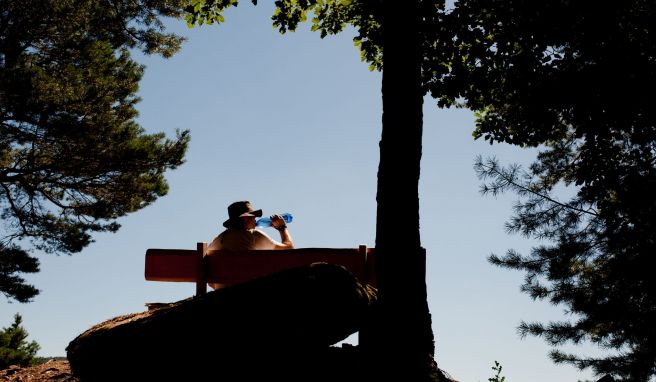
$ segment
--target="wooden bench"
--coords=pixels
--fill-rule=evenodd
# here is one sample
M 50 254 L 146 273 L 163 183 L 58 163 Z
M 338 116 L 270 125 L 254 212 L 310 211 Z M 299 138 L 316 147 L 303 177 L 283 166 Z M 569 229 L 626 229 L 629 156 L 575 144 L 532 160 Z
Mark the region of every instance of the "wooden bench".
M 356 276 L 361 282 L 376 286 L 374 266 L 375 256 L 375 249 L 361 245 L 357 248 L 336 249 L 328 248 L 303 248 L 287 250 L 249 250 L 241 251 L 207 250 L 207 243 L 197 243 L 196 249 L 147 249 L 145 261 L 145 279 L 152 281 L 185 282 L 196 282 L 196 296 L 207 293 L 207 284 L 212 283 L 227 286 L 244 282 L 279 271 L 320 262 L 335 264 L 343 266 Z

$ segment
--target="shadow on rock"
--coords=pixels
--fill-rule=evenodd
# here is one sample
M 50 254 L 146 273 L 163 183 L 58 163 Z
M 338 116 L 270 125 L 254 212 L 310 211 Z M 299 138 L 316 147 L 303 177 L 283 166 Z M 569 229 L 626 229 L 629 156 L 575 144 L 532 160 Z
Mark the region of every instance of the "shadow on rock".
M 375 290 L 362 284 L 342 267 L 326 264 L 313 264 L 309 266 L 276 273 L 250 282 L 211 292 L 203 296 L 185 300 L 151 311 L 118 317 L 97 325 L 78 336 L 67 346 L 67 355 L 74 375 L 84 381 L 111 381 L 131 379 L 156 380 L 189 380 L 253 381 L 269 379 L 290 381 L 313 380 L 357 380 L 357 347 L 336 348 L 329 346 L 344 339 L 361 328 L 369 308 L 376 298 Z

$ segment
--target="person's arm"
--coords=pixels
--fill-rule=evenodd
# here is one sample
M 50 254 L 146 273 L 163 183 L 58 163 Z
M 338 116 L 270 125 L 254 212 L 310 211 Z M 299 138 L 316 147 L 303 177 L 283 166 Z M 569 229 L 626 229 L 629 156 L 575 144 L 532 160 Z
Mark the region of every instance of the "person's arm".
M 272 225 L 275 229 L 279 231 L 281 239 L 281 243 L 275 245 L 274 249 L 278 250 L 287 249 L 294 249 L 294 244 L 288 229 L 285 222 L 279 214 L 271 216 L 272 221 Z

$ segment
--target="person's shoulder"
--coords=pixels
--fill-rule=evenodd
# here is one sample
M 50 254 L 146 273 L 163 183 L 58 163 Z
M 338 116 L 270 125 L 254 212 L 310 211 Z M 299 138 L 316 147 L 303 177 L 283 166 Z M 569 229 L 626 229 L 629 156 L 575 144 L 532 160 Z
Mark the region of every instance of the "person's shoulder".
M 268 250 L 275 249 L 276 243 L 270 236 L 263 231 L 256 229 L 252 230 L 253 244 L 253 249 Z
M 274 240 L 265 232 L 261 230 L 257 229 L 253 229 L 252 233 L 255 240 L 265 240 L 268 242 L 274 242 Z
M 252 233 L 254 236 L 258 236 L 269 237 L 269 235 L 263 231 L 258 229 L 254 229 L 253 228 Z
M 225 229 L 224 231 L 217 235 L 217 238 L 222 238 L 227 236 L 230 235 L 234 234 L 235 229 Z

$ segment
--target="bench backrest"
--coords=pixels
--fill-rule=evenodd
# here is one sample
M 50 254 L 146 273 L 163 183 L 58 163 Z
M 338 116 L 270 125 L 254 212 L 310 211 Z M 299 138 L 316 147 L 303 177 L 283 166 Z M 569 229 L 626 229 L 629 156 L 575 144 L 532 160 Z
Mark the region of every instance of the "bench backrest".
M 197 286 L 196 293 L 202 294 L 206 293 L 208 282 L 226 286 L 244 282 L 279 271 L 318 262 L 324 262 L 343 266 L 356 276 L 362 282 L 376 286 L 376 282 L 374 268 L 375 250 L 362 245 L 357 248 L 338 249 L 326 248 L 305 248 L 286 250 L 251 250 L 241 251 L 207 250 L 207 243 L 197 243 L 197 250 L 173 249 L 148 249 L 146 253 L 145 272 L 145 279 L 153 281 L 186 282 L 195 282 Z

